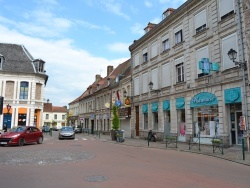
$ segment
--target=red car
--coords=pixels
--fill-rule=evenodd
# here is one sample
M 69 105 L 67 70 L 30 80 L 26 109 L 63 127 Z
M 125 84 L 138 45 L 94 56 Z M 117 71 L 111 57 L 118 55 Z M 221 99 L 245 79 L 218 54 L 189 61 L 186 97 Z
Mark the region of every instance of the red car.
M 13 128 L 7 132 L 0 134 L 0 144 L 1 146 L 8 145 L 17 145 L 22 146 L 25 144 L 30 143 L 34 143 L 41 144 L 43 141 L 43 134 L 37 127 L 27 126 L 18 126 Z

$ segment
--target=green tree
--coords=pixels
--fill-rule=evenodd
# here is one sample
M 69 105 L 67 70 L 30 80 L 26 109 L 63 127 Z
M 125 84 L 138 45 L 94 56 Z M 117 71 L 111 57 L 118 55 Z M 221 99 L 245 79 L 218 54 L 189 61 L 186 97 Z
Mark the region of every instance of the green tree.
M 115 104 L 112 108 L 113 113 L 112 128 L 114 130 L 118 130 L 120 126 L 120 121 L 118 116 L 117 107 Z

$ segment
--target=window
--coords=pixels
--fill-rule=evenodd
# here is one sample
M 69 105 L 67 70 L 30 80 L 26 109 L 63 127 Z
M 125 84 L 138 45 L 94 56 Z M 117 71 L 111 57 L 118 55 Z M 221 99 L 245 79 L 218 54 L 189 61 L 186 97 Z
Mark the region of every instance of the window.
M 151 58 L 155 58 L 153 57 L 157 56 L 157 41 L 155 42 L 151 45 Z
M 57 119 L 57 114 L 54 114 L 54 119 Z
M 153 114 L 154 126 L 154 130 L 158 130 L 158 112 L 154 113 Z
M 148 53 L 147 52 L 143 54 L 143 62 L 147 62 L 148 60 Z
M 204 30 L 205 28 L 206 30 L 206 10 L 204 10 L 195 15 L 194 20 L 195 24 L 195 28 L 197 34 L 198 33 Z
M 175 43 L 178 44 L 182 42 L 182 30 L 181 30 L 176 33 L 175 34 Z
M 171 68 L 170 63 L 167 63 L 162 66 L 162 71 L 161 76 L 162 74 L 162 80 L 161 78 L 162 82 L 162 87 L 166 87 L 171 85 Z
M 20 85 L 20 97 L 18 98 L 23 99 L 28 99 L 28 91 L 29 87 L 28 89 L 29 83 L 27 82 L 21 82 Z
M 137 53 L 134 57 L 134 67 L 138 66 L 139 64 L 139 54 Z
M 142 76 L 142 83 L 143 81 L 142 86 L 142 93 L 147 93 L 148 91 L 148 73 L 144 73 Z
M 231 15 L 234 14 L 235 10 L 234 9 L 235 5 L 234 4 L 234 0 L 220 0 L 219 2 L 220 14 L 221 20 L 222 20 Z
M 176 66 L 176 70 L 177 80 L 177 84 L 179 82 L 183 82 L 184 80 L 184 65 L 185 64 L 181 63 L 177 65 Z
M 186 130 L 185 119 L 185 109 L 181 109 L 177 110 L 177 121 L 179 128 L 178 133 L 179 131 L 179 136 L 181 137 L 185 137 Z
M 3 65 L 4 59 L 4 58 L 0 53 L 0 68 L 1 70 Z
M 158 68 L 156 68 L 152 70 L 151 75 L 151 80 L 153 83 L 153 89 L 159 89 L 159 86 L 158 81 L 159 83 L 158 76 L 159 76 L 158 73 Z
M 169 39 L 167 39 L 162 42 L 162 47 L 163 51 L 168 50 L 170 47 L 169 43 Z
M 46 114 L 46 119 L 49 119 L 49 114 Z
M 139 77 L 135 77 L 137 78 L 134 78 L 134 96 L 139 95 Z
M 238 44 L 237 46 L 237 34 L 235 33 L 233 34 L 232 34 L 226 37 L 222 38 L 222 54 L 221 54 L 223 66 L 223 70 L 224 70 L 235 67 L 235 66 L 234 62 L 230 60 L 227 54 L 228 52 L 232 47 L 235 48 L 236 51 L 240 51 L 237 48 Z M 238 58 L 236 58 L 236 61 L 238 61 Z
M 144 130 L 148 130 L 148 113 L 144 113 Z
M 203 57 L 204 58 L 209 58 L 209 50 L 208 46 L 204 46 L 206 47 L 203 47 L 199 49 L 196 50 L 196 60 L 197 72 L 197 76 L 200 77 L 205 75 L 207 74 L 203 74 L 201 69 L 199 69 L 199 61 L 201 61 Z
M 65 115 L 62 115 L 62 120 L 65 120 Z

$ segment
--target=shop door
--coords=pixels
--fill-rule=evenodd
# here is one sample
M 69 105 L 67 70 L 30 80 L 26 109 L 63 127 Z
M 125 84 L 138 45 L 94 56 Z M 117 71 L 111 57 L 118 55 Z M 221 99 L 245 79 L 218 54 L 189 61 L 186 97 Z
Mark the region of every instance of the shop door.
M 244 131 L 240 129 L 240 119 L 242 115 L 242 112 L 241 111 L 237 111 L 232 113 L 231 114 L 231 141 L 232 145 L 235 145 L 242 144 L 243 132 Z
M 91 134 L 94 134 L 94 120 L 91 120 Z
M 135 125 L 136 125 L 135 129 L 136 127 L 136 136 L 139 136 L 139 106 L 137 106 L 135 107 L 136 111 L 136 118 L 135 118 L 136 120 Z
M 4 114 L 3 123 L 4 124 L 6 124 L 8 129 L 12 128 L 11 127 L 11 121 L 12 115 L 10 114 Z
M 165 137 L 170 135 L 170 129 L 171 131 L 170 126 L 170 111 L 164 111 L 164 139 L 167 138 Z

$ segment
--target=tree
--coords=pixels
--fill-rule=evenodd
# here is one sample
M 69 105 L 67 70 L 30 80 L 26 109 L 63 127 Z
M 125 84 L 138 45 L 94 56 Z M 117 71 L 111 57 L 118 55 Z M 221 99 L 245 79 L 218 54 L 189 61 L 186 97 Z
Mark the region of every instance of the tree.
M 112 108 L 113 113 L 112 128 L 114 130 L 118 130 L 120 126 L 120 121 L 118 116 L 117 107 L 115 104 Z

